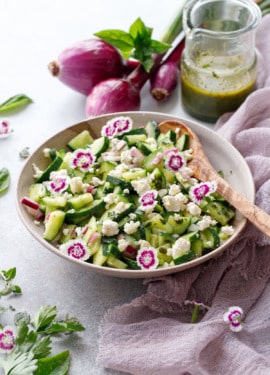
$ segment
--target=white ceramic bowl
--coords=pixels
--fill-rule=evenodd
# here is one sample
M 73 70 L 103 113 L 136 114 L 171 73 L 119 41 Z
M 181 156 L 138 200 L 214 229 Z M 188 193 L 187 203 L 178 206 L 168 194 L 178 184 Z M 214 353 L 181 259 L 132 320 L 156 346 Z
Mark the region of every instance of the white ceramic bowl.
M 216 170 L 222 170 L 225 178 L 231 186 L 237 190 L 249 200 L 254 202 L 254 184 L 252 176 L 248 166 L 239 152 L 227 141 L 213 131 L 206 127 L 188 120 L 165 114 L 150 112 L 127 112 L 123 113 L 117 113 L 95 117 L 69 127 L 55 135 L 42 144 L 28 159 L 19 177 L 17 188 L 17 208 L 20 218 L 27 229 L 42 245 L 53 253 L 63 258 L 63 261 L 69 261 L 77 263 L 81 266 L 93 271 L 112 276 L 128 278 L 143 278 L 167 275 L 188 269 L 220 255 L 224 250 L 236 240 L 246 223 L 246 220 L 238 211 L 233 223 L 235 230 L 233 235 L 225 242 L 220 247 L 209 253 L 186 263 L 168 268 L 161 268 L 153 270 L 122 270 L 98 266 L 85 262 L 75 260 L 59 252 L 57 247 L 43 239 L 43 230 L 42 226 L 36 226 L 32 218 L 20 202 L 23 197 L 28 195 L 28 188 L 34 182 L 32 164 L 34 163 L 41 169 L 45 169 L 47 162 L 43 155 L 44 148 L 66 148 L 66 143 L 73 137 L 84 129 L 88 129 L 94 138 L 99 137 L 101 128 L 110 118 L 122 115 L 130 116 L 133 119 L 134 127 L 145 125 L 149 120 L 154 120 L 159 123 L 159 122 L 170 119 L 177 119 L 182 121 L 188 125 L 198 136 L 210 161 Z

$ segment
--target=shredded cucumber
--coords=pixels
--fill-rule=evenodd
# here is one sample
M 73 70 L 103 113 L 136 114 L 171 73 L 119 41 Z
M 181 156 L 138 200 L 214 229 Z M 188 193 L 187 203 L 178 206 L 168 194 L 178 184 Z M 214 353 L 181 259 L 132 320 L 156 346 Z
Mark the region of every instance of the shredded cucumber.
M 187 133 L 180 134 L 170 131 L 166 134 L 159 133 L 157 123 L 148 121 L 144 128 L 122 130 L 117 133 L 113 127 L 106 136 L 106 127 L 98 139 L 93 140 L 87 130 L 75 135 L 68 143 L 65 151 L 56 151 L 56 156 L 49 166 L 36 177 L 36 182 L 29 187 L 29 197 L 39 205 L 39 209 L 44 212 L 44 239 L 53 243 L 69 256 L 80 258 L 80 252 L 83 253 L 82 260 L 99 266 L 123 269 L 146 269 L 175 266 L 192 260 L 214 250 L 225 240 L 233 234 L 233 222 L 235 211 L 215 190 L 211 190 L 212 182 L 207 182 L 204 186 L 194 179 L 187 163 L 192 157 Z M 141 261 L 143 252 L 148 255 Z

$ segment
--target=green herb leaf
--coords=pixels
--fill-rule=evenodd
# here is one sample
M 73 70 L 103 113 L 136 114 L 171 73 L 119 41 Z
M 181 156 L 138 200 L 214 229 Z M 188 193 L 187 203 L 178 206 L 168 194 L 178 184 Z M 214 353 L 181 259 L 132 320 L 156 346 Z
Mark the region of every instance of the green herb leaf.
M 129 57 L 134 47 L 133 40 L 129 33 L 126 32 L 121 30 L 105 30 L 94 34 L 96 36 L 110 44 L 120 50 L 124 57 Z
M 38 313 L 36 315 L 32 324 L 37 332 L 41 332 L 45 330 L 53 321 L 56 317 L 57 313 L 57 310 L 55 306 L 51 306 L 47 305 L 49 306 L 41 306 Z
M 70 361 L 70 355 L 69 351 L 65 351 L 63 352 L 58 354 L 51 357 L 45 358 L 40 359 L 38 362 L 38 367 L 36 371 L 35 370 L 34 375 L 52 375 L 50 374 L 59 375 L 67 375 Z
M 0 170 L 0 195 L 4 193 L 8 190 L 10 183 L 10 174 L 8 169 L 7 168 L 3 168 L 1 169 Z
M 155 54 L 162 54 L 166 52 L 171 46 L 171 45 L 152 39 L 152 35 L 153 29 L 146 26 L 141 18 L 137 18 L 130 27 L 128 32 L 120 30 L 105 30 L 95 33 L 94 35 L 104 40 L 115 47 L 119 49 L 124 57 L 127 58 L 132 57 L 138 60 L 143 66 L 148 73 L 152 67 L 154 63 L 153 56 Z
M 4 373 L 10 375 L 26 375 L 33 374 L 34 372 L 37 368 L 37 361 L 38 360 L 34 359 L 34 355 L 32 351 L 24 352 L 20 352 L 16 347 L 7 357 L 5 361 L 3 358 L 0 358 L 0 363 L 4 369 Z
M 8 270 L 1 270 L 0 272 L 0 276 L 1 276 L 3 280 L 8 281 L 10 281 L 15 278 L 16 274 L 16 268 L 14 268 L 16 267 L 12 268 Z
M 19 94 L 9 98 L 9 99 L 4 102 L 0 104 L 0 115 L 4 115 L 9 114 L 22 110 L 31 103 L 34 102 L 29 97 L 23 94 Z

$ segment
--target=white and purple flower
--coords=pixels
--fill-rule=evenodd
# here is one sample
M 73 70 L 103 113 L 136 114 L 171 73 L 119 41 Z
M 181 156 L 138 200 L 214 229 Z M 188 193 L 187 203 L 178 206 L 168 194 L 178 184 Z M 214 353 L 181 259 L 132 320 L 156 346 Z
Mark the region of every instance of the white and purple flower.
M 14 349 L 15 345 L 15 337 L 14 332 L 12 327 L 6 326 L 0 332 L 0 352 L 3 353 L 8 353 L 12 351 Z
M 176 148 L 171 148 L 173 149 L 166 150 L 164 153 L 165 158 L 164 162 L 165 168 L 172 171 L 173 172 L 179 172 L 182 168 L 186 166 L 186 160 L 181 152 Z
M 143 194 L 139 199 L 140 204 L 139 209 L 143 210 L 144 211 L 149 211 L 153 210 L 157 203 L 158 192 L 155 190 L 149 190 Z
M 238 332 L 242 330 L 243 315 L 243 311 L 241 307 L 237 306 L 233 306 L 228 309 L 228 310 L 223 316 L 224 321 L 230 325 L 230 327 L 231 331 L 236 332 Z
M 157 254 L 157 250 L 154 248 L 151 247 L 147 248 L 142 248 L 139 250 L 138 251 L 136 259 L 138 264 L 139 265 L 141 269 L 150 270 L 148 269 L 153 269 L 157 268 L 159 263 Z
M 71 159 L 70 163 L 71 167 L 75 169 L 77 168 L 83 172 L 87 172 L 92 166 L 95 160 L 95 156 L 92 154 L 90 150 L 78 149 L 73 152 L 73 156 Z
M 60 244 L 59 250 L 63 253 L 77 260 L 84 261 L 90 258 L 90 250 L 87 245 L 85 241 L 78 239 L 72 239 L 61 245 Z
M 46 186 L 49 191 L 53 194 L 60 194 L 68 189 L 70 183 L 70 179 L 68 175 L 57 173 L 56 174 L 52 176 L 51 181 L 47 182 L 46 181 Z
M 190 188 L 189 192 L 192 200 L 196 203 L 201 203 L 201 202 L 205 196 L 207 196 L 216 191 L 217 187 L 217 183 L 215 181 L 211 181 L 209 182 L 202 182 L 195 185 Z
M 116 135 L 121 135 L 131 130 L 132 128 L 133 123 L 131 118 L 123 116 L 119 116 L 108 121 L 103 127 L 101 131 L 101 135 L 107 137 L 111 139 L 112 138 Z
M 13 130 L 10 129 L 9 124 L 7 121 L 2 121 L 0 124 L 0 139 L 3 138 L 4 138 L 8 137 Z

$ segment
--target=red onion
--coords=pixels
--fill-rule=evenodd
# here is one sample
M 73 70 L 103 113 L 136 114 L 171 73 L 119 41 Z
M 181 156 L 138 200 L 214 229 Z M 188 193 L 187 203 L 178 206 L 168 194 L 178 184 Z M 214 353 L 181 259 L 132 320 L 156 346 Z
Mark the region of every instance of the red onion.
M 127 78 L 123 79 L 118 78 L 106 80 L 99 83 L 91 90 L 87 98 L 85 110 L 87 117 L 95 116 L 110 113 L 124 111 L 132 111 L 140 109 L 140 91 L 149 78 L 154 74 L 160 63 L 164 55 L 156 55 L 154 58 L 154 65 L 149 73 L 145 71 L 145 70 L 141 64 L 129 74 Z M 169 56 L 179 56 L 180 52 L 182 53 L 183 47 L 183 40 L 181 39 L 175 46 Z
M 73 89 L 83 94 L 88 95 L 90 91 L 95 85 L 101 81 L 111 78 L 121 77 L 125 72 L 126 67 L 121 55 L 118 50 L 103 40 L 95 38 L 78 42 L 66 49 L 59 55 L 58 60 L 50 63 L 48 67 L 52 75 L 57 77 L 63 83 Z
M 145 71 L 142 65 L 139 65 L 136 69 L 129 74 L 127 78 L 116 78 L 103 81 L 97 84 L 90 92 L 87 98 L 85 110 L 86 110 L 86 116 L 95 116 L 103 114 L 124 111 L 133 111 L 139 110 L 141 101 L 140 96 L 140 90 L 149 77 L 149 73 Z
M 165 99 L 170 96 L 177 86 L 180 69 L 180 61 L 183 49 L 184 49 L 184 33 L 179 34 L 179 41 L 177 46 L 169 55 L 164 61 L 150 77 L 150 91 L 152 95 L 156 100 L 160 101 Z

